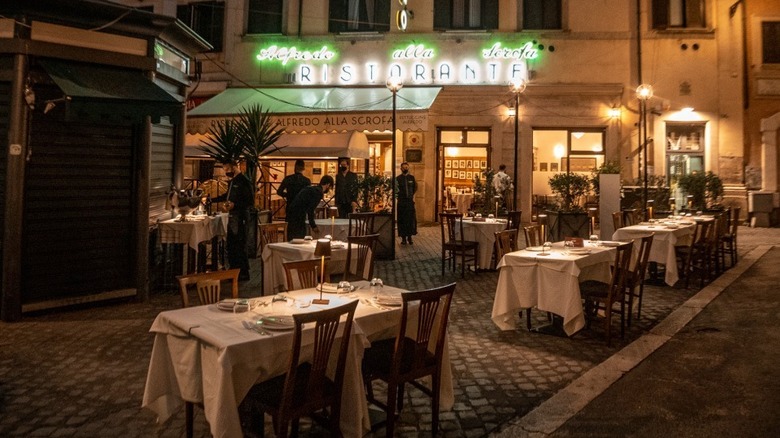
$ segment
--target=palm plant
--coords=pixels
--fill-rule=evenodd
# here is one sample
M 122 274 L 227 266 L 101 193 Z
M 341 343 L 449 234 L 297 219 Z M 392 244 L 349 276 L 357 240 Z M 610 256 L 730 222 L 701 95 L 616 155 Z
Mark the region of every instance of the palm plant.
M 218 162 L 222 164 L 239 162 L 242 158 L 244 153 L 244 145 L 239 134 L 239 128 L 237 122 L 231 119 L 218 120 L 213 122 L 208 131 L 208 135 L 204 140 L 205 146 L 198 148 L 204 153 Z
M 279 128 L 279 123 L 273 121 L 269 111 L 264 111 L 261 105 L 253 105 L 248 107 L 242 108 L 236 121 L 240 140 L 243 144 L 244 148 L 244 153 L 247 158 L 247 175 L 252 181 L 256 180 L 257 169 L 260 168 L 260 157 L 266 155 L 273 149 L 279 148 L 275 144 L 283 134 L 283 130 Z

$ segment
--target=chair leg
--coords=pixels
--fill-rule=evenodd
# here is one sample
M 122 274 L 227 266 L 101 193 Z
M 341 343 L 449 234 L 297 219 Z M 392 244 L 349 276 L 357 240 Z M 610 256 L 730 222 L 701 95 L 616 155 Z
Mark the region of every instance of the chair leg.
M 638 296 L 637 315 L 637 319 L 638 321 L 641 317 L 641 310 L 642 306 L 643 294 L 644 281 L 643 279 L 640 283 L 639 295 Z
M 611 306 L 605 306 L 605 330 L 607 345 L 609 347 L 611 347 Z
M 433 436 L 437 435 L 439 427 L 439 417 L 440 397 L 441 375 L 440 377 L 440 371 L 434 373 L 432 377 L 431 398 L 432 396 L 432 429 L 431 431 Z
M 187 438 L 192 438 L 193 436 L 194 407 L 194 404 L 190 402 L 185 402 L 185 433 Z
M 394 433 L 395 410 L 398 386 L 396 385 L 388 385 L 387 390 L 386 418 L 386 438 L 392 438 Z
M 398 386 L 397 405 L 396 409 L 399 414 L 402 410 L 404 401 L 405 385 L 404 383 L 400 383 Z

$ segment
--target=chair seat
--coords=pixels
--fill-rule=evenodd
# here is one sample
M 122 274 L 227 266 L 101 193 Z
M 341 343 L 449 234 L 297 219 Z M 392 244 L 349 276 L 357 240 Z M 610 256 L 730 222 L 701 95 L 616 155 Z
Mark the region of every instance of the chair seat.
M 587 280 L 579 284 L 581 296 L 585 297 L 606 298 L 608 294 L 609 288 L 609 284 L 600 281 L 594 280 Z
M 392 361 L 395 345 L 396 338 L 391 338 L 373 342 L 370 348 L 365 351 L 363 365 L 363 370 L 364 374 L 371 372 L 375 375 L 380 375 L 385 376 L 390 374 L 392 365 Z M 411 370 L 414 363 L 414 353 L 415 341 L 407 337 L 403 340 L 403 354 L 401 359 L 400 374 L 406 374 Z M 425 356 L 422 360 L 424 367 L 434 366 L 436 363 L 435 356 L 427 350 Z
M 445 242 L 444 247 L 449 250 L 472 249 L 478 247 L 479 242 L 473 241 L 461 241 L 458 240 L 454 241 Z
M 322 390 L 321 394 L 312 394 L 312 388 L 306 388 L 306 383 L 309 379 L 311 371 L 311 363 L 303 363 L 297 369 L 296 385 L 293 391 L 293 405 L 302 406 L 313 401 L 326 399 L 335 395 L 336 389 L 334 382 L 327 378 L 322 383 Z M 253 400 L 271 408 L 279 409 L 280 405 L 287 373 L 281 375 L 261 383 L 254 385 L 250 390 L 249 395 Z

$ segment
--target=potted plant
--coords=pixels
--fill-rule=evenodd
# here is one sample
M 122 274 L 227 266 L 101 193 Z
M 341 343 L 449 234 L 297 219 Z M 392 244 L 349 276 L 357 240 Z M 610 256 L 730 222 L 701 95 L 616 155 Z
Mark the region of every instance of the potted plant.
M 506 208 L 504 204 L 504 194 L 497 192 L 492 182 L 495 174 L 494 169 L 488 168 L 483 170 L 474 177 L 473 181 L 474 197 L 472 203 L 472 212 L 481 214 L 482 216 L 486 217 L 490 214 L 506 215 Z M 484 178 L 480 178 L 480 173 Z M 498 202 L 498 208 L 495 206 Z
M 374 212 L 375 214 L 373 231 L 379 235 L 378 241 L 375 250 L 375 257 L 379 259 L 392 259 L 393 255 L 394 243 L 392 229 L 392 218 L 391 214 L 392 208 L 393 185 L 391 179 L 382 175 L 365 175 L 358 178 L 358 210 L 362 212 Z
M 589 234 L 589 218 L 582 205 L 582 199 L 589 193 L 591 186 L 589 178 L 581 173 L 557 173 L 549 179 L 551 189 L 558 199 L 558 210 L 548 210 L 548 228 L 551 238 L 555 240 L 561 240 L 565 237 L 573 236 L 587 238 Z
M 724 192 L 722 180 L 715 174 L 710 171 L 703 173 L 695 171 L 689 174 L 681 176 L 677 178 L 677 184 L 686 196 L 691 196 L 692 205 L 686 205 L 686 208 L 699 211 L 718 208 Z

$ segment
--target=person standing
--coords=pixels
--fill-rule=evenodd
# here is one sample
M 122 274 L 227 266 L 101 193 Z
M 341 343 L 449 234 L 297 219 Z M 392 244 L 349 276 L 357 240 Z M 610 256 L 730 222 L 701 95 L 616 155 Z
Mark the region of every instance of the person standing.
M 289 223 L 289 212 L 290 206 L 299 192 L 306 187 L 311 186 L 311 180 L 302 174 L 305 169 L 305 164 L 303 160 L 296 160 L 294 167 L 294 173 L 285 177 L 282 181 L 277 191 L 277 194 L 285 199 L 286 203 L 286 216 L 285 220 Z
M 499 171 L 494 175 L 492 182 L 494 188 L 497 195 L 501 196 L 502 202 L 504 207 L 509 208 L 509 204 L 507 198 L 509 194 L 514 188 L 511 177 L 505 173 L 506 165 L 502 163 L 499 167 Z
M 357 201 L 358 195 L 358 183 L 357 174 L 349 170 L 349 158 L 341 157 L 338 161 L 339 167 L 335 182 L 336 183 L 335 194 L 335 203 L 338 210 L 338 214 L 340 218 L 348 218 L 350 214 L 358 207 Z
M 225 174 L 230 180 L 227 193 L 212 199 L 212 202 L 225 202 L 224 208 L 229 214 L 226 242 L 228 258 L 228 263 L 231 269 L 240 268 L 239 281 L 245 281 L 250 279 L 249 264 L 247 250 L 247 240 L 250 215 L 250 210 L 254 205 L 253 185 L 247 176 L 242 173 L 238 163 L 223 163 Z
M 416 213 L 414 201 L 414 195 L 418 189 L 414 175 L 409 174 L 409 164 L 405 162 L 401 164 L 401 175 L 396 176 L 396 184 L 398 188 L 398 203 L 397 207 L 398 227 L 398 231 L 399 235 L 402 239 L 401 245 L 413 244 L 412 236 L 417 234 Z
M 315 210 L 325 194 L 332 188 L 334 181 L 331 176 L 326 175 L 321 178 L 319 185 L 305 187 L 296 196 L 289 206 L 287 218 L 288 224 L 288 239 L 305 237 L 307 233 L 306 226 L 308 217 L 308 222 L 316 238 L 319 233 L 315 220 Z

